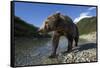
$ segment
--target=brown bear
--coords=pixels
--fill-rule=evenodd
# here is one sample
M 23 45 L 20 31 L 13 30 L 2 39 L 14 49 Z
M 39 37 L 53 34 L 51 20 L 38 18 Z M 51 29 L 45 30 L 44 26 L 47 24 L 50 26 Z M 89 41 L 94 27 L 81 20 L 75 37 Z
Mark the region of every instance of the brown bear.
M 53 51 L 51 55 L 49 56 L 52 58 L 56 56 L 56 51 L 58 46 L 59 40 L 59 39 L 61 36 L 65 36 L 68 40 L 68 47 L 67 52 L 70 52 L 72 49 L 72 44 L 74 39 L 75 42 L 75 46 L 79 45 L 78 44 L 79 35 L 78 28 L 76 25 L 77 24 L 74 24 L 71 18 L 67 16 L 63 15 L 62 14 L 58 12 L 59 13 L 56 13 L 48 17 L 43 24 L 42 28 L 39 29 L 39 32 L 44 33 L 45 33 L 49 32 L 54 31 L 53 33 L 52 44 L 53 42 L 52 46 L 53 45 L 52 51 Z

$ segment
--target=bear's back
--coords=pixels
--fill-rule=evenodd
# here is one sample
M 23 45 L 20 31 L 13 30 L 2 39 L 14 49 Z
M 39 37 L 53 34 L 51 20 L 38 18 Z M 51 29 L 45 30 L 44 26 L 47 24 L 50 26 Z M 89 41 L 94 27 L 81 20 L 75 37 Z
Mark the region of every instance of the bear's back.
M 61 15 L 60 17 L 67 23 L 73 23 L 72 19 L 68 16 Z

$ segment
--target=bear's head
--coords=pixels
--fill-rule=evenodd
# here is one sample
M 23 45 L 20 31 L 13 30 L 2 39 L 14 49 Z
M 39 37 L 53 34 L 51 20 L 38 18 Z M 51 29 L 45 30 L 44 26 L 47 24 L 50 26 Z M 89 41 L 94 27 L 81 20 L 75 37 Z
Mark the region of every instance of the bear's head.
M 60 13 L 58 13 L 60 12 L 56 13 L 48 17 L 44 22 L 42 26 L 42 27 L 39 28 L 41 29 L 37 30 L 42 33 L 45 33 L 53 31 L 56 29 L 56 24 L 57 26 L 60 18 Z

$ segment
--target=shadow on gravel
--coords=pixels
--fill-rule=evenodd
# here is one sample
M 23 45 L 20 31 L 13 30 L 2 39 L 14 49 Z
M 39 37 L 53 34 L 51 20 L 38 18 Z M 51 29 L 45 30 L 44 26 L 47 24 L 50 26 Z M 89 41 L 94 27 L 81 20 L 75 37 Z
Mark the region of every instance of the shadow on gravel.
M 79 46 L 78 50 L 81 51 L 90 49 L 95 48 L 97 48 L 97 44 L 95 43 L 89 43 L 80 45 Z

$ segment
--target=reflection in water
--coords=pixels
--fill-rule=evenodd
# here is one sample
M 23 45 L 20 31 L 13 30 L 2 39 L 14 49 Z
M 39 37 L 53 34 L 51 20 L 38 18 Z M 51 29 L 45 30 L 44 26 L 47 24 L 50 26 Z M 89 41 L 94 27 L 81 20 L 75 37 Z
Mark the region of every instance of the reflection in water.
M 33 65 L 38 65 L 43 64 L 43 62 L 47 60 L 44 59 L 46 58 L 51 54 L 52 46 L 52 44 L 51 46 L 52 42 L 50 38 L 46 39 L 36 39 L 22 38 L 16 38 L 15 41 L 15 65 L 18 66 Z M 66 39 L 63 37 L 61 37 L 58 48 L 57 53 L 58 53 L 62 51 L 67 50 L 67 39 Z

